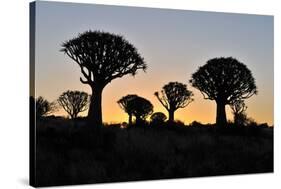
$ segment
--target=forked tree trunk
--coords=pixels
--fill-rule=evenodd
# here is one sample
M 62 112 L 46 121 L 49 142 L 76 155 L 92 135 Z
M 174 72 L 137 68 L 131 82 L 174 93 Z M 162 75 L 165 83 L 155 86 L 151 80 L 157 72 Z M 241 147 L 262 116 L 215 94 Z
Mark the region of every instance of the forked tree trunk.
M 169 113 L 169 117 L 168 122 L 174 122 L 174 112 L 176 111 L 172 110 L 169 110 L 168 113 Z
M 92 88 L 92 93 L 91 100 L 88 113 L 88 118 L 93 125 L 97 127 L 103 126 L 102 125 L 102 94 L 103 88 L 101 87 L 94 87 L 96 88 Z
M 74 114 L 70 115 L 72 120 L 73 119 L 74 119 L 78 117 L 78 113 L 73 113 Z
M 216 121 L 216 125 L 219 127 L 223 127 L 227 125 L 227 122 L 225 108 L 225 103 L 223 103 L 219 101 L 217 101 L 217 110 Z

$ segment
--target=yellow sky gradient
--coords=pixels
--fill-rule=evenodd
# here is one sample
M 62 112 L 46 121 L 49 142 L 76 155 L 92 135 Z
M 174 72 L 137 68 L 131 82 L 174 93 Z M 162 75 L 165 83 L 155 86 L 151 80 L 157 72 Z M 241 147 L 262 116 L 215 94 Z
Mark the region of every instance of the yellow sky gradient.
M 140 73 L 140 75 L 135 77 L 127 76 L 123 78 L 115 80 L 107 86 L 105 88 L 103 94 L 102 108 L 103 116 L 103 121 L 107 123 L 120 123 L 128 120 L 128 116 L 119 106 L 117 102 L 121 97 L 130 94 L 136 94 L 150 100 L 154 107 L 154 112 L 164 112 L 168 117 L 168 113 L 153 94 L 157 89 L 159 92 L 162 86 L 171 80 L 163 79 L 158 81 L 149 79 L 149 73 Z M 185 108 L 178 109 L 175 113 L 175 119 L 182 121 L 186 124 L 196 121 L 203 123 L 215 123 L 216 117 L 216 105 L 215 101 L 205 100 L 200 92 L 196 89 L 190 86 L 187 82 L 180 81 L 187 84 L 189 89 L 194 93 L 194 101 Z M 273 110 L 267 107 L 273 107 L 273 104 L 263 103 L 262 91 L 258 95 L 246 100 L 248 108 L 246 112 L 248 116 L 253 118 L 259 123 L 267 123 L 271 126 L 273 123 Z M 73 90 L 82 90 L 90 93 L 90 89 L 88 86 L 81 83 L 79 88 L 73 88 Z M 226 106 L 227 120 L 233 120 L 233 118 L 230 107 Z M 53 114 L 63 116 L 68 116 L 62 108 Z M 79 114 L 81 116 L 87 116 L 87 111 Z M 159 73 L 159 78 L 162 76 Z M 255 102 L 259 101 L 259 103 Z

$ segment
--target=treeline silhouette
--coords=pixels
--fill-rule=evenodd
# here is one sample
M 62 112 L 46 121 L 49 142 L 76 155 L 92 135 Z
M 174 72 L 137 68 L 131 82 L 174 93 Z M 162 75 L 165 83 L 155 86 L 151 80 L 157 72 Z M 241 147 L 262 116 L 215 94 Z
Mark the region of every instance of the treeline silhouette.
M 31 98 L 31 104 L 35 104 L 36 120 L 36 174 L 35 185 L 40 186 L 123 181 L 220 175 L 273 172 L 273 127 L 269 127 L 266 123 L 259 124 L 247 116 L 245 100 L 258 93 L 255 80 L 247 66 L 232 57 L 223 57 L 211 59 L 192 74 L 189 84 L 200 91 L 205 99 L 215 101 L 217 105 L 216 124 L 205 124 L 195 121 L 187 125 L 179 120 L 175 120 L 175 112 L 181 108 L 185 108 L 194 101 L 193 93 L 186 84 L 175 81 L 165 84 L 160 91 L 154 92 L 155 97 L 168 113 L 154 112 L 152 103 L 147 99 L 136 94 L 128 94 L 122 97 L 116 102 L 128 117 L 128 121 L 114 124 L 102 122 L 102 91 L 113 80 L 128 75 L 136 75 L 138 70 L 147 71 L 147 65 L 144 59 L 133 45 L 122 36 L 106 32 L 96 31 L 87 31 L 63 43 L 61 51 L 71 58 L 78 65 L 82 75 L 79 81 L 91 87 L 91 94 L 81 91 L 65 91 L 52 103 L 43 97 Z M 233 122 L 226 119 L 225 105 L 230 105 L 234 118 Z M 61 107 L 68 114 L 69 118 L 51 115 Z M 85 118 L 78 115 L 88 110 L 88 114 Z
M 96 31 L 87 31 L 63 43 L 61 51 L 65 53 L 79 65 L 82 74 L 84 78 L 80 78 L 81 82 L 90 86 L 92 90 L 88 118 L 92 121 L 93 125 L 98 126 L 102 125 L 102 109 L 101 104 L 102 96 L 102 92 L 105 86 L 113 80 L 128 75 L 135 75 L 138 70 L 146 70 L 147 66 L 143 58 L 138 52 L 136 48 L 122 36 L 106 32 Z M 214 100 L 217 105 L 217 113 L 216 124 L 221 127 L 225 126 L 227 122 L 225 110 L 225 105 L 231 105 L 248 98 L 257 93 L 257 88 L 251 72 L 246 65 L 231 57 L 225 57 L 210 59 L 205 65 L 200 67 L 192 76 L 190 80 L 191 85 L 199 90 L 205 99 Z M 182 108 L 188 105 L 192 100 L 192 92 L 186 89 L 186 85 L 178 82 L 171 82 L 164 86 L 160 96 L 158 91 L 155 95 L 168 112 L 170 121 L 174 121 L 174 113 L 178 108 Z

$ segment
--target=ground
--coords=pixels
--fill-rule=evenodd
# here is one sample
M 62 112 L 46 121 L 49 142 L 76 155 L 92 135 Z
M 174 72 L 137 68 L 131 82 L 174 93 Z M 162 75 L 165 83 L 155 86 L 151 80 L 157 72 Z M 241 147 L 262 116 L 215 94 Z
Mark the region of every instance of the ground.
M 191 126 L 184 126 L 181 124 L 159 124 L 153 125 L 145 124 L 122 129 L 115 125 L 104 127 L 97 129 L 93 126 L 88 124 L 83 119 L 74 121 L 65 119 L 52 119 L 37 120 L 36 157 L 36 186 L 43 186 L 95 183 L 160 179 L 193 177 L 273 172 L 273 128 L 257 126 L 240 128 L 233 126 L 219 131 L 215 125 L 204 126 L 199 124 Z

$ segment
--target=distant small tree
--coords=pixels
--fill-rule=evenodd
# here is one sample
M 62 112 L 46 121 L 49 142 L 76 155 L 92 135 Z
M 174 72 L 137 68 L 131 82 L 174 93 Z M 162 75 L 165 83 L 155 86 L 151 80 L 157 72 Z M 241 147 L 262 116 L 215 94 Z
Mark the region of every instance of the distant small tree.
M 90 96 L 85 92 L 79 91 L 71 91 L 69 90 L 61 94 L 57 101 L 58 101 L 59 105 L 68 113 L 71 118 L 72 119 L 77 118 L 77 117 L 79 113 L 87 110 L 88 109 L 89 99 Z
M 152 114 L 150 118 L 151 122 L 154 123 L 161 123 L 166 122 L 164 121 L 168 118 L 167 117 L 164 113 L 160 112 L 156 112 Z
M 106 32 L 96 31 L 87 31 L 78 35 L 78 36 L 63 43 L 61 51 L 65 53 L 79 65 L 83 78 L 81 76 L 80 81 L 84 84 L 89 85 L 92 91 L 91 100 L 88 113 L 88 117 L 94 125 L 98 126 L 102 125 L 102 94 L 104 87 L 113 80 L 120 78 L 126 75 L 136 75 L 138 70 L 146 70 L 147 67 L 143 59 L 134 45 L 133 45 L 122 36 Z
M 252 117 L 247 117 L 246 122 L 246 126 L 257 127 L 258 125 L 258 124 L 255 119 L 251 118 Z
M 230 103 L 230 107 L 232 111 L 234 119 L 234 124 L 237 126 L 244 126 L 246 124 L 247 120 L 247 116 L 245 110 L 246 112 L 247 107 L 244 102 L 243 100 L 239 99 L 237 100 L 236 100 Z
M 231 57 L 222 57 L 208 60 L 206 64 L 200 67 L 196 72 L 192 74 L 192 78 L 190 81 L 193 87 L 197 88 L 202 94 L 205 99 L 213 100 L 217 103 L 217 108 L 216 125 L 220 127 L 227 125 L 227 121 L 226 117 L 225 106 L 238 99 L 245 99 L 249 98 L 257 93 L 257 88 L 255 82 L 251 72 L 247 67 L 247 66 L 240 62 L 236 59 Z
M 56 110 L 56 104 L 54 102 L 50 102 L 42 97 L 43 96 L 38 96 L 40 97 L 36 98 L 35 102 L 36 116 L 37 117 L 41 118 L 42 117 L 47 116 Z
M 192 92 L 188 90 L 186 85 L 178 82 L 169 82 L 168 84 L 164 85 L 161 91 L 161 97 L 158 91 L 154 93 L 157 98 L 159 101 L 169 113 L 169 121 L 172 122 L 174 121 L 174 113 L 177 109 L 186 107 L 188 105 L 193 101 L 193 97 L 192 99 L 193 94 Z
M 123 97 L 119 100 L 117 102 L 122 109 L 127 113 L 129 117 L 128 121 L 129 125 L 132 125 L 132 120 L 133 112 L 135 107 L 134 106 L 133 100 L 139 96 L 136 95 L 127 95 Z
M 151 115 L 153 112 L 153 106 L 150 101 L 142 97 L 136 96 L 138 97 L 133 98 L 130 103 L 133 108 L 132 114 L 135 116 L 136 120 L 136 124 L 138 124 L 145 120 L 147 116 Z

